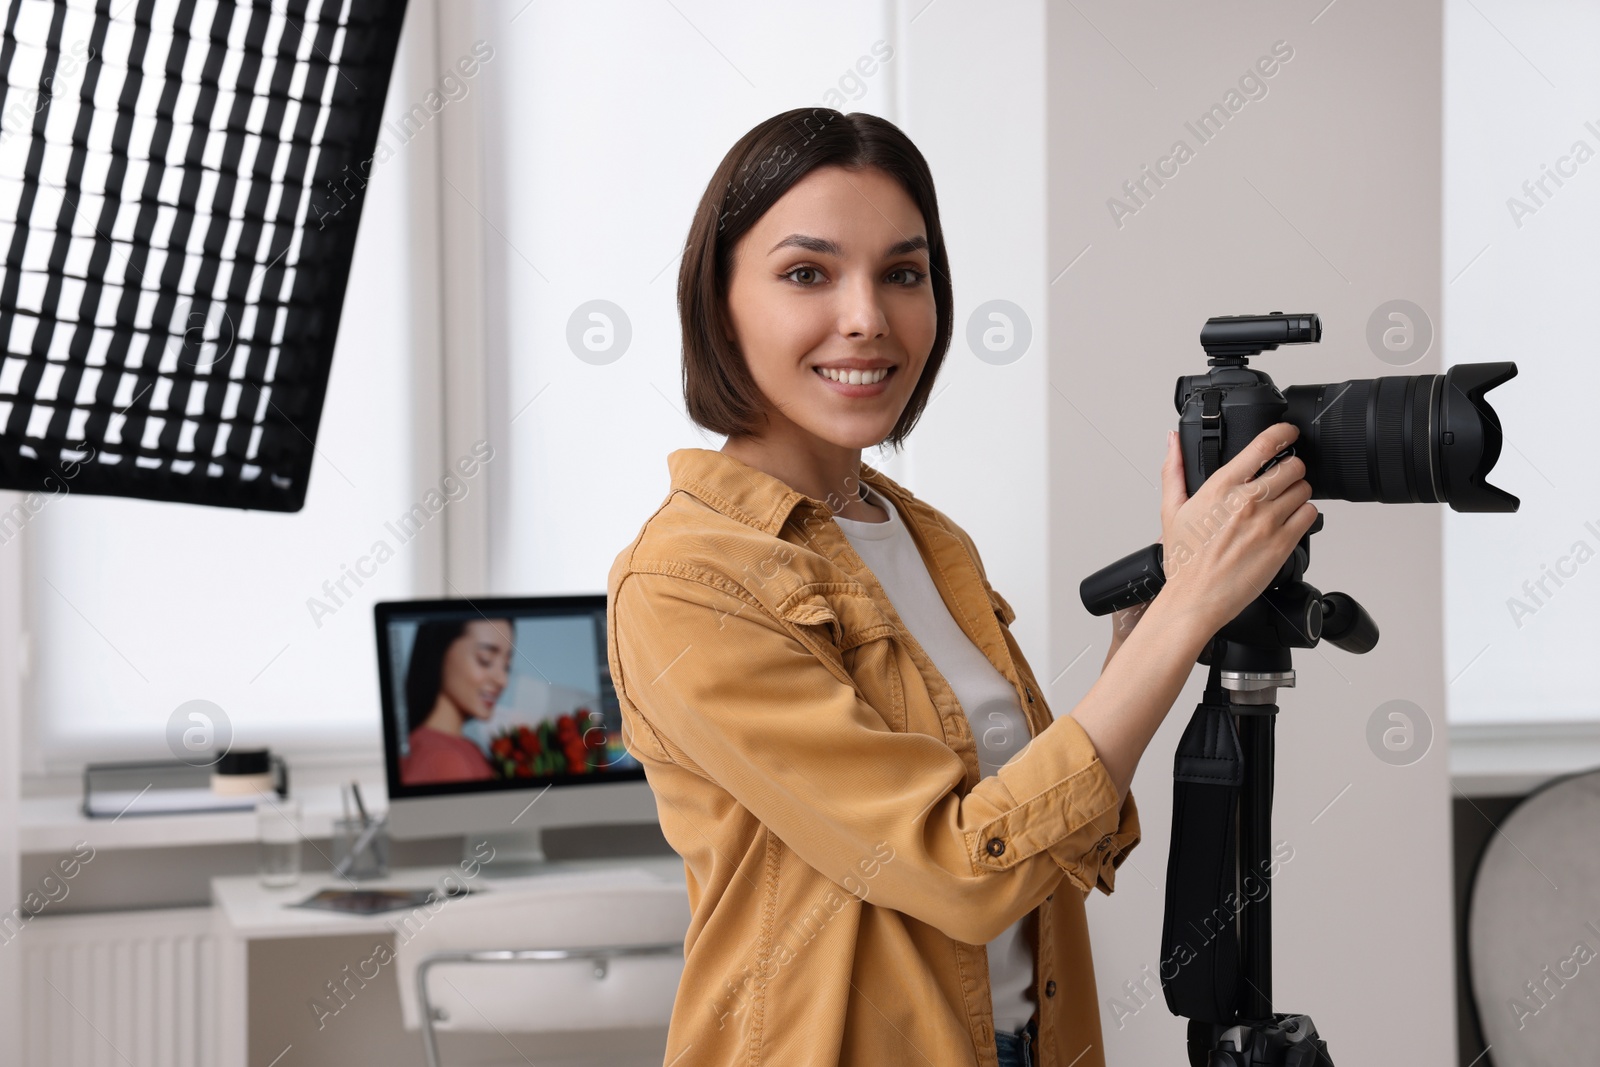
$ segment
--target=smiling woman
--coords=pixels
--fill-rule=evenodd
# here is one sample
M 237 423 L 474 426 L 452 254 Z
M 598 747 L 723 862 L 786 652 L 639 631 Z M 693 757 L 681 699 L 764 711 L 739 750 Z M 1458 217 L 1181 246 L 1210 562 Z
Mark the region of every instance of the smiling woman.
M 896 126 L 873 115 L 797 109 L 760 123 L 729 151 L 699 202 L 678 285 L 687 409 L 699 425 L 728 436 L 721 450 L 682 448 L 669 454 L 670 491 L 608 573 L 608 656 L 630 752 L 645 770 L 666 839 L 684 859 L 693 915 L 665 1058 L 707 1064 L 770 1062 L 801 1067 L 913 1062 L 949 1067 L 983 1064 L 1102 1067 L 1104 1055 L 1084 904 L 1091 890 L 1112 891 L 1117 869 L 1141 836 L 1129 783 L 1137 760 L 1232 601 L 1248 585 L 1237 571 L 1282 563 L 1255 549 L 1286 508 L 1233 522 L 1139 614 L 1119 618 L 1101 679 L 1070 715 L 1056 717 L 1013 635 L 1013 608 L 990 584 L 974 541 L 949 517 L 861 461 L 862 448 L 901 444 L 922 413 L 952 336 L 952 284 L 932 181 L 924 157 Z M 1185 512 L 1178 452 L 1169 445 L 1166 509 L 1186 519 L 1212 505 L 1204 493 Z

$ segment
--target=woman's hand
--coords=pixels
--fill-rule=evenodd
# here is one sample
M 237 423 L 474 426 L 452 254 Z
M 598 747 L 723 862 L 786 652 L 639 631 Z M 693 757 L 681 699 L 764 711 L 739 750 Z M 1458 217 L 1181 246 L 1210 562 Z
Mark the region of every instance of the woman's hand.
M 1298 438 L 1299 428 L 1285 421 L 1267 428 L 1203 484 L 1191 499 L 1187 494 L 1182 456 L 1176 433 L 1169 432 L 1167 457 L 1162 470 L 1163 494 L 1161 513 L 1165 584 L 1160 594 L 1182 605 L 1210 633 L 1221 628 L 1261 594 L 1319 513 L 1309 501 L 1313 488 L 1304 480 L 1305 464 L 1299 457 L 1288 457 L 1258 478 L 1251 478 L 1255 471 Z

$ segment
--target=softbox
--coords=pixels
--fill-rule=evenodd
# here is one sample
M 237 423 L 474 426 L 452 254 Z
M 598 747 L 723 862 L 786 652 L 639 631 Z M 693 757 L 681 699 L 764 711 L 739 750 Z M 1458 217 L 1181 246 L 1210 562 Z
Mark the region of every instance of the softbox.
M 353 249 L 406 4 L 387 0 L 8 0 L 0 48 L 0 246 L 5 256 L 0 287 L 0 487 L 46 493 L 64 491 L 290 512 L 303 506 Z

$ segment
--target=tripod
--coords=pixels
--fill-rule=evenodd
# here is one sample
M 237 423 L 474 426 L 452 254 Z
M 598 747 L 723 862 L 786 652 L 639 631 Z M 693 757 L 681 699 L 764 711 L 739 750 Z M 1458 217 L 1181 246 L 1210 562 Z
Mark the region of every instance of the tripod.
M 1275 865 L 1271 834 L 1277 689 L 1296 684 L 1290 649 L 1315 647 L 1322 638 L 1349 652 L 1363 654 L 1375 646 L 1379 634 L 1373 619 L 1352 597 L 1340 592 L 1322 593 L 1302 580 L 1309 561 L 1310 537 L 1324 527 L 1320 513 L 1266 590 L 1212 638 L 1198 660 L 1209 667 L 1208 686 L 1179 743 L 1175 754 L 1173 822 L 1167 876 L 1160 976 L 1169 1011 L 1188 1020 L 1187 1049 L 1190 1067 L 1333 1067 L 1325 1046 L 1309 1016 L 1273 1012 L 1270 887 Z M 1164 582 L 1161 545 L 1155 543 L 1103 569 L 1083 582 L 1079 593 L 1091 613 L 1103 614 L 1152 598 Z

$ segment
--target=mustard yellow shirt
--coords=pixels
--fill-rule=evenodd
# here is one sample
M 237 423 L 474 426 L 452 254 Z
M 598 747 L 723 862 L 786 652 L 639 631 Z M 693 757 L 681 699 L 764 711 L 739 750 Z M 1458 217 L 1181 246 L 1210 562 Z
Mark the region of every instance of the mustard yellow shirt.
M 957 700 L 834 521 L 829 506 L 719 451 L 687 447 L 669 454 L 670 492 L 615 561 L 608 576 L 608 655 L 629 748 L 646 770 L 665 837 L 684 860 L 691 912 L 683 973 L 670 1021 L 666 1064 L 879 1067 L 901 1063 L 948 1067 L 997 1064 L 985 945 L 1022 918 L 1034 956 L 1039 1067 L 1102 1067 L 1104 1056 L 1084 904 L 1090 890 L 1113 891 L 1115 870 L 1141 837 L 1133 795 L 1122 801 L 1083 729 L 1069 715 L 1056 720 L 1009 627 L 1015 612 L 989 583 L 972 539 L 949 518 L 865 463 L 861 479 L 897 506 L 960 628 L 1016 688 L 1032 735 L 1023 753 L 983 778 L 970 725 Z

